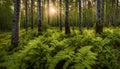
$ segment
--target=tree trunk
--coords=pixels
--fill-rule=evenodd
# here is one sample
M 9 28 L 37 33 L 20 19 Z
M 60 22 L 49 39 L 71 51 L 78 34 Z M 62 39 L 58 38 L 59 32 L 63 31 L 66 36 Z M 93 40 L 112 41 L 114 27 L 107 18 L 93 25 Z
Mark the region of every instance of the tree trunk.
M 44 18 L 44 7 L 45 3 L 44 5 L 44 0 L 42 0 L 42 21 Z
M 101 10 L 101 22 L 104 23 L 104 0 L 101 0 L 101 5 L 102 3 Z
M 70 32 L 69 21 L 69 0 L 65 0 L 65 8 L 66 6 L 65 10 L 66 8 L 65 13 L 65 34 L 68 34 L 69 36 Z
M 34 24 L 33 19 L 33 11 L 34 7 L 33 9 L 34 4 L 33 0 L 31 0 L 31 29 L 35 28 L 34 27 L 33 24 L 34 26 L 33 22 Z
M 42 25 L 42 18 L 41 5 L 41 0 L 38 0 L 38 35 L 41 35 L 42 33 L 42 27 L 41 29 Z
M 116 5 L 116 18 L 118 18 L 119 14 L 119 0 L 117 0 Z
M 116 7 L 115 18 L 115 27 L 117 25 L 119 16 L 119 0 L 116 0 Z
M 114 9 L 114 4 L 111 0 L 110 5 L 110 11 L 113 13 L 110 13 L 110 17 L 111 25 L 114 26 L 114 12 L 113 7 Z
M 56 11 L 57 19 L 55 23 L 57 27 L 58 27 L 60 23 L 59 22 L 59 11 L 60 13 L 59 8 L 57 8 L 56 9 L 57 13 Z M 55 5 L 58 7 L 57 4 Z M 59 2 L 60 1 L 56 2 L 59 3 Z
M 108 3 L 109 5 L 109 1 L 106 0 L 106 22 L 105 26 L 108 27 L 109 23 L 109 13 L 108 15 L 109 11 L 108 13 L 109 6 Z
M 97 33 L 101 34 L 103 30 L 102 28 L 101 19 L 101 9 L 100 11 L 101 7 L 100 8 L 101 3 L 100 0 L 97 0 L 97 16 L 96 29 L 96 33 Z
M 79 0 L 79 30 L 81 31 L 82 24 L 81 21 L 81 0 Z
M 48 8 L 48 24 L 50 24 L 50 10 L 49 5 L 50 7 L 49 2 L 51 1 L 47 0 L 48 6 L 47 4 Z
M 104 19 L 104 0 L 101 0 L 101 33 L 103 29 Z
M 25 27 L 27 33 L 28 30 L 28 2 L 27 1 L 29 0 L 25 0 L 25 11 L 26 19 L 25 17 L 26 21 L 25 22 Z
M 62 31 L 62 0 L 60 0 L 60 31 Z
M 11 43 L 13 47 L 14 47 L 18 46 L 19 42 L 19 38 L 20 24 L 20 0 L 14 0 L 14 17 L 13 22 L 12 35 Z

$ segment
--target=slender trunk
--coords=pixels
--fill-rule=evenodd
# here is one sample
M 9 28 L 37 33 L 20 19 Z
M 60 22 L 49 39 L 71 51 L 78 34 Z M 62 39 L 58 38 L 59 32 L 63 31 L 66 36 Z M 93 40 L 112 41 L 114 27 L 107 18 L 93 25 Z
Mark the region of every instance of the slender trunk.
M 119 14 L 119 0 L 117 0 L 116 3 L 116 7 L 115 18 L 115 27 L 117 25 Z
M 65 8 L 66 6 L 65 15 L 65 34 L 70 34 L 70 30 L 69 23 L 69 0 L 65 0 Z
M 108 27 L 109 23 L 109 13 L 108 15 L 109 11 L 108 13 L 109 8 L 108 5 L 108 1 L 106 0 L 106 22 L 105 26 Z
M 20 24 L 20 0 L 14 0 L 14 18 L 13 23 L 12 36 L 11 42 L 12 46 L 16 47 L 17 45 L 18 47 L 19 42 L 19 38 Z
M 34 5 L 33 0 L 31 0 L 31 29 L 35 28 L 34 27 L 33 24 L 34 26 L 33 22 L 34 24 L 33 19 L 33 7 Z
M 100 7 L 101 9 L 100 4 L 101 4 L 100 0 L 97 0 L 97 16 L 96 29 L 96 33 L 100 33 L 98 34 L 102 33 L 103 30 L 102 30 L 101 17 L 100 11 L 101 13 Z
M 117 0 L 116 5 L 116 18 L 118 18 L 119 12 L 119 0 Z
M 84 9 L 83 16 L 83 21 L 84 23 L 83 24 L 84 28 L 87 24 L 86 15 L 86 1 L 87 0 L 83 1 L 83 9 L 84 7 L 83 11 Z
M 59 8 L 57 8 L 56 11 L 57 11 L 56 16 L 57 14 L 57 21 L 55 22 L 57 27 L 59 26 Z M 57 3 L 58 3 L 58 2 L 57 1 Z M 56 4 L 56 6 L 57 6 L 57 5 Z
M 114 4 L 111 0 L 110 4 L 111 4 L 110 8 L 112 13 L 110 13 L 110 20 L 113 27 L 114 25 L 114 23 L 113 18 L 114 18 L 113 15 L 114 17 L 113 13 L 115 12 L 113 10 L 114 6 L 113 8 Z
M 84 12 L 85 18 L 85 28 L 87 26 L 88 28 L 87 23 L 87 0 L 85 0 L 85 4 L 84 2 L 85 8 L 85 14 Z
M 101 30 L 103 30 L 103 24 L 104 24 L 104 0 L 101 0 Z M 102 31 L 101 32 L 102 32 Z
M 48 6 L 47 4 L 48 8 L 48 24 L 50 24 L 50 6 L 49 8 L 50 4 L 49 6 L 50 0 L 47 0 Z
M 101 11 L 101 22 L 104 23 L 104 0 L 102 0 L 101 3 L 102 4 Z
M 42 15 L 41 8 L 41 0 L 38 0 L 38 34 L 41 35 L 42 33 L 42 27 L 41 29 L 42 23 L 42 17 L 41 13 Z
M 44 0 L 42 2 L 42 21 L 44 18 L 44 7 L 45 3 L 44 5 Z
M 26 21 L 25 22 L 25 27 L 27 33 L 28 30 L 28 2 L 27 1 L 29 0 L 25 0 L 25 11 L 26 19 L 25 17 Z
M 82 24 L 81 21 L 81 0 L 79 0 L 79 30 L 81 31 Z
M 60 0 L 60 31 L 62 31 L 62 0 Z

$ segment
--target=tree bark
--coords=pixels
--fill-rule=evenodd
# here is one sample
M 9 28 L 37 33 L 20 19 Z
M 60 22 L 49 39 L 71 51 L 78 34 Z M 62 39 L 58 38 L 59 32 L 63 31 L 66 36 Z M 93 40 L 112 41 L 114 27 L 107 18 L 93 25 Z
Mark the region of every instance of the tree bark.
M 48 24 L 50 24 L 50 7 L 49 9 L 50 4 L 49 6 L 50 1 L 48 0 L 47 1 L 48 6 L 47 4 L 48 8 L 48 12 L 47 10 L 48 14 Z
M 119 0 L 117 0 L 116 5 L 116 18 L 118 18 L 119 12 Z
M 42 33 L 42 27 L 41 29 L 42 25 L 42 18 L 41 5 L 41 0 L 38 0 L 38 35 L 41 35 Z
M 25 11 L 26 19 L 25 17 L 26 21 L 25 22 L 25 27 L 27 33 L 28 30 L 28 2 L 27 1 L 29 0 L 25 0 Z
M 117 25 L 119 16 L 119 0 L 116 0 L 116 7 L 115 18 L 115 27 Z
M 106 0 L 106 22 L 105 26 L 108 27 L 109 25 L 109 13 L 108 15 L 109 11 L 108 13 L 109 6 L 108 3 L 109 5 L 109 1 Z
M 103 26 L 102 28 L 101 17 L 101 4 L 100 0 L 97 0 L 97 16 L 96 29 L 96 33 L 101 34 L 103 32 L 103 28 L 102 30 Z
M 69 21 L 69 0 L 65 0 L 65 8 L 66 6 L 65 11 L 65 34 L 68 34 L 69 36 L 70 32 Z
M 115 24 L 114 19 L 114 5 L 113 1 L 110 0 L 110 12 L 111 10 L 110 15 L 110 21 L 112 26 L 114 26 L 114 22 Z M 112 12 L 112 13 L 111 14 L 111 12 Z
M 101 23 L 104 23 L 104 0 L 101 0 L 101 5 L 102 3 L 101 10 Z
M 81 31 L 82 24 L 81 21 L 81 0 L 79 0 L 79 30 Z
M 20 24 L 20 1 L 22 0 L 14 0 L 14 16 L 13 23 L 12 34 L 11 45 L 14 47 L 18 46 L 19 42 L 19 38 Z
M 33 9 L 34 4 L 33 0 L 31 0 L 31 29 L 35 28 L 34 27 L 34 25 L 33 22 L 34 24 L 33 19 L 33 11 L 34 7 Z
M 60 0 L 60 31 L 62 31 L 62 0 Z

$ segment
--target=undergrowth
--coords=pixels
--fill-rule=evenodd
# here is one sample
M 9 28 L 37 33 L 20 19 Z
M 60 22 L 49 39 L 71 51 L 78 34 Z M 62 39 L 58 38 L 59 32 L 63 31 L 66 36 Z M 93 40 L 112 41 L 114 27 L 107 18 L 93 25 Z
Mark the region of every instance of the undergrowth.
M 104 34 L 98 35 L 97 33 L 97 36 L 93 30 L 90 30 L 84 29 L 82 34 L 78 32 L 80 31 L 75 30 L 73 31 L 69 37 L 69 39 L 64 33 L 64 31 L 62 32 L 55 30 L 48 29 L 45 33 L 44 31 L 42 36 L 38 36 L 35 32 L 37 31 L 30 32 L 28 33 L 32 33 L 26 36 L 25 36 L 24 32 L 21 39 L 22 40 L 20 44 L 21 48 L 20 46 L 17 51 L 12 53 L 13 54 L 7 54 L 7 52 L 5 51 L 1 51 L 0 57 L 0 68 L 15 69 L 120 69 L 119 59 L 120 55 L 120 34 L 119 29 L 105 29 L 103 33 Z

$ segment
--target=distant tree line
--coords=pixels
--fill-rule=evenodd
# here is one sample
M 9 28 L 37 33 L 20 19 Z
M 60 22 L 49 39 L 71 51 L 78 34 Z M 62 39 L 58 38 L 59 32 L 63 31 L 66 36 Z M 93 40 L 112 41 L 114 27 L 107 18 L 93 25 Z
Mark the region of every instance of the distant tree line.
M 38 29 L 38 34 L 41 35 L 42 35 L 43 28 L 41 28 L 45 25 L 53 26 L 55 27 L 59 27 L 61 32 L 63 29 L 61 28 L 65 28 L 65 34 L 69 35 L 71 32 L 70 26 L 71 28 L 72 26 L 74 31 L 74 27 L 78 27 L 80 31 L 81 32 L 82 32 L 82 28 L 85 27 L 89 29 L 90 28 L 95 27 L 95 32 L 101 34 L 103 31 L 103 27 L 112 27 L 110 26 L 116 27 L 120 25 L 120 17 L 119 19 L 120 12 L 119 14 L 120 9 L 119 4 L 119 0 L 1 0 L 0 3 L 0 13 L 4 13 L 0 15 L 0 30 L 9 29 L 13 28 L 12 29 L 12 45 L 18 45 L 19 41 L 19 35 L 20 27 L 25 28 L 27 34 L 28 28 L 34 29 L 36 26 Z M 57 8 L 56 11 L 58 12 L 52 17 L 51 18 L 50 8 L 51 4 Z M 14 13 L 13 12 L 13 11 L 11 8 L 14 4 Z M 14 14 L 14 17 L 11 15 Z

